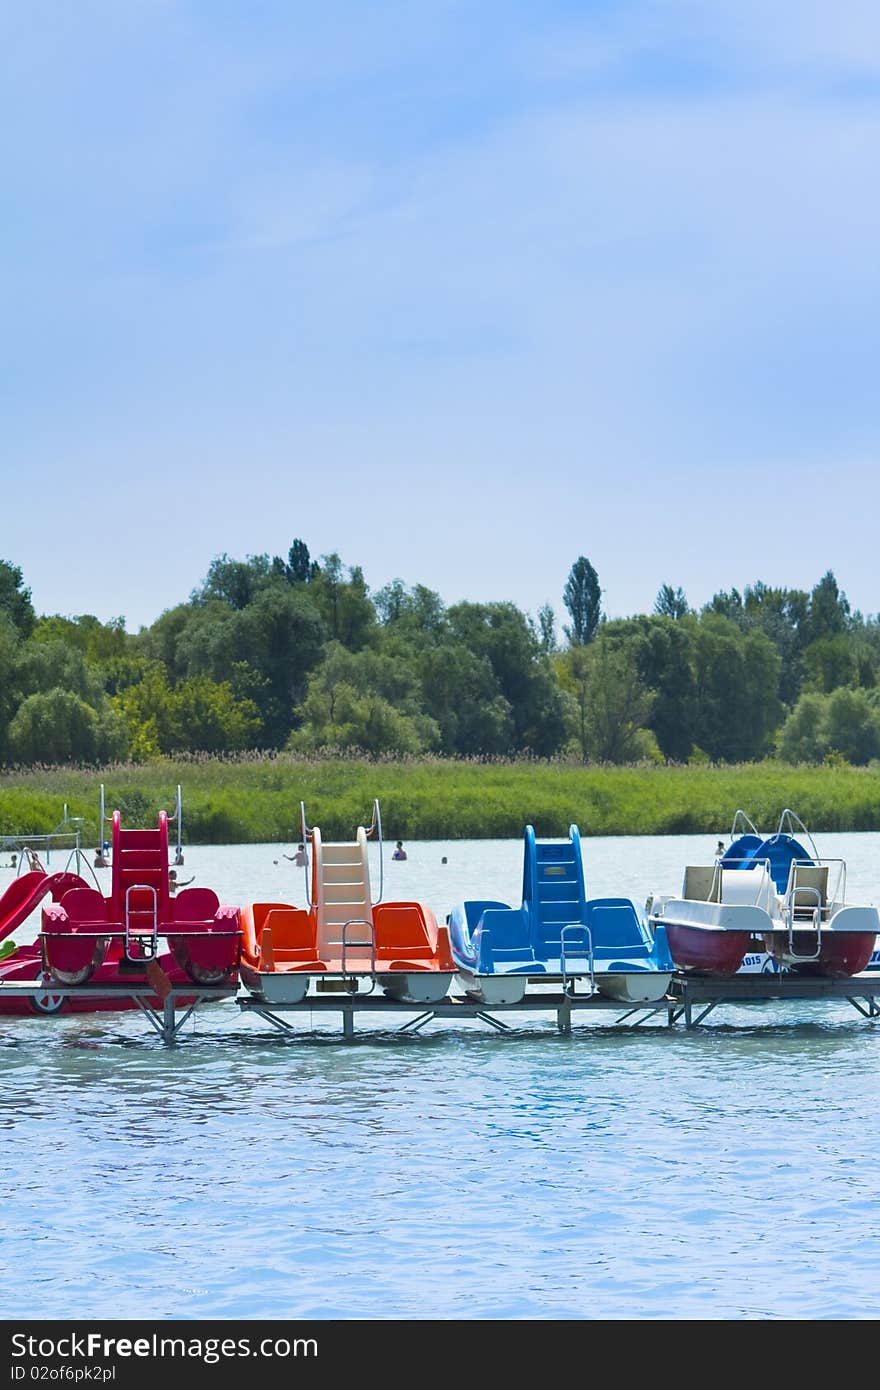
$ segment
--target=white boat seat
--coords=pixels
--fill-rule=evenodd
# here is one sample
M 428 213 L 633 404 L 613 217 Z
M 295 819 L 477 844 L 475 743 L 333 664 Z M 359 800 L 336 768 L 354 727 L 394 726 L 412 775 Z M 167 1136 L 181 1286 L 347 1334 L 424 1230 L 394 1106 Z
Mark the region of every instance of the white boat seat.
M 824 913 L 828 906 L 828 865 L 805 865 L 793 863 L 790 870 L 786 896 L 794 911 L 795 916 L 811 916 L 818 906 Z
M 683 898 L 692 901 L 719 902 L 720 874 L 716 865 L 709 866 L 686 866 L 684 873 Z

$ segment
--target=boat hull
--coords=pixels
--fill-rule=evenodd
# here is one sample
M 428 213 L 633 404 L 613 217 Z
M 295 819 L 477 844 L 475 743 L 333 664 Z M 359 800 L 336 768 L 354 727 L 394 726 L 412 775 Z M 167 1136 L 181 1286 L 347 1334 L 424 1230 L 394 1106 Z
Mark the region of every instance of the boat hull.
M 866 969 L 875 951 L 876 937 L 875 932 L 837 932 L 823 931 L 819 940 L 817 953 L 817 934 L 811 931 L 795 931 L 791 938 L 787 932 L 767 933 L 763 939 L 768 954 L 777 964 L 798 975 L 819 976 L 830 978 L 847 978 Z
M 652 971 L 594 971 L 595 988 L 604 996 L 625 1003 L 645 1003 L 658 1002 L 665 997 L 671 983 L 672 973 Z
M 521 1002 L 525 996 L 529 976 L 522 974 L 503 974 L 481 975 L 459 970 L 458 978 L 461 985 L 469 997 L 487 1005 L 514 1004 Z
M 105 997 L 88 996 L 83 997 L 55 991 L 60 987 L 45 976 L 40 943 L 31 943 L 17 948 L 13 954 L 0 963 L 0 982 L 23 984 L 32 983 L 45 983 L 45 990 L 37 995 L 0 997 L 0 1016 L 52 1016 L 79 1013 L 116 1012 L 140 1008 L 138 1000 L 129 994 L 109 994 Z M 119 970 L 118 959 L 104 961 L 91 976 L 87 983 L 93 988 L 98 986 L 138 988 L 147 978 Z M 158 957 L 159 964 L 175 988 L 191 983 L 177 966 L 169 952 Z M 157 995 L 141 993 L 140 998 L 151 1008 L 162 1009 L 162 1001 Z M 197 1002 L 194 996 L 183 996 L 176 1002 L 179 1008 Z
M 715 927 L 676 923 L 664 918 L 670 952 L 675 966 L 682 972 L 718 976 L 730 975 L 737 972 L 752 941 L 752 933 Z
M 454 971 L 425 971 L 401 971 L 386 973 L 377 973 L 377 981 L 387 996 L 398 1001 L 425 1004 L 438 1003 L 445 999 L 455 975 Z
M 307 995 L 311 977 L 307 972 L 284 971 L 261 972 L 242 962 L 240 966 L 240 978 L 245 987 L 253 995 L 271 1004 L 287 1004 L 301 1002 Z

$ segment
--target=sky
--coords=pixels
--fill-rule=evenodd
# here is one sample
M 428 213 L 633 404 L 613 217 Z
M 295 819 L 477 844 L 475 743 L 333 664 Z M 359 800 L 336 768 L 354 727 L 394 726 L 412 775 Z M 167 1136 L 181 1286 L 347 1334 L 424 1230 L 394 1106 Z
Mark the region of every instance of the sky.
M 20 566 L 38 612 L 123 617 L 133 632 L 191 594 L 217 555 L 285 554 L 294 538 L 361 568 L 372 590 L 395 578 L 436 589 L 446 602 L 511 600 L 532 614 L 549 601 L 563 622 L 562 592 L 572 561 L 585 554 L 596 568 L 609 618 L 650 611 L 661 583 L 682 587 L 692 605 L 755 581 L 809 589 L 830 568 L 855 609 L 879 610 L 880 401 L 880 12 L 874 0 L 479 0 L 321 0 L 8 0 L 0 7 L 2 188 L 0 199 L 0 557 Z

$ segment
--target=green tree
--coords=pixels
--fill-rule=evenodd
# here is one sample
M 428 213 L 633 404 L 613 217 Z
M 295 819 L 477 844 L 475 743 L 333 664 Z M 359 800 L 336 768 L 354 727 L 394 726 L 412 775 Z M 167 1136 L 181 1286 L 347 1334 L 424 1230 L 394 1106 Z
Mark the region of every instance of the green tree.
M 620 764 L 638 760 L 645 750 L 644 734 L 654 698 L 640 677 L 636 654 L 631 645 L 625 646 L 600 638 L 588 648 L 573 647 L 565 654 L 560 663 L 562 673 L 573 696 L 575 736 L 583 761 Z
M 5 613 L 19 634 L 26 638 L 30 636 L 35 624 L 35 615 L 31 599 L 31 590 L 24 587 L 23 574 L 20 568 L 4 560 L 0 560 L 0 613 Z
M 512 725 L 510 753 L 529 752 L 537 756 L 553 756 L 565 744 L 565 700 L 550 664 L 524 614 L 512 603 L 473 604 L 461 603 L 450 608 L 447 613 L 450 640 L 463 644 L 478 658 L 487 662 L 493 673 L 497 691 L 511 708 Z
M 572 565 L 563 593 L 564 604 L 571 618 L 571 626 L 563 628 L 571 645 L 586 645 L 595 637 L 601 618 L 601 593 L 597 572 L 586 557 L 580 556 Z
M 338 642 L 330 642 L 324 660 L 309 678 L 307 695 L 300 710 L 301 726 L 290 737 L 288 747 L 300 750 L 331 748 L 362 751 L 370 755 L 419 753 L 437 744 L 438 726 L 421 711 L 417 677 L 405 661 L 369 651 L 351 653 Z
M 548 602 L 539 608 L 537 615 L 537 628 L 539 645 L 543 653 L 547 656 L 551 656 L 557 651 L 557 644 L 555 622 L 555 614 L 553 608 Z
M 242 673 L 245 669 L 255 676 L 250 692 L 259 710 L 267 746 L 282 747 L 294 721 L 294 708 L 304 699 L 307 677 L 320 660 L 327 631 L 312 601 L 312 583 L 307 588 L 273 583 L 258 593 L 254 600 L 241 610 L 224 610 L 217 605 L 207 605 L 181 632 L 176 644 L 176 660 L 187 678 L 205 674 L 218 683 L 235 678 L 237 690 L 242 690 Z
M 803 663 L 809 688 L 825 693 L 829 693 L 839 687 L 852 684 L 858 679 L 857 648 L 847 633 L 841 632 L 814 640 L 803 652 Z
M 696 621 L 691 616 L 681 620 L 655 615 L 611 622 L 603 625 L 602 640 L 633 649 L 642 682 L 653 694 L 649 726 L 665 759 L 677 762 L 687 762 L 697 737 L 698 706 L 694 664 Z
M 674 590 L 671 585 L 664 583 L 658 592 L 654 606 L 654 614 L 664 616 L 676 620 L 683 617 L 689 612 L 689 608 L 684 590 L 680 587 Z
M 838 753 L 849 762 L 855 765 L 863 765 L 880 755 L 880 715 L 864 691 L 841 688 L 832 692 L 828 699 L 824 722 L 824 736 L 829 750 Z
M 56 689 L 29 695 L 21 704 L 8 728 L 8 754 L 10 761 L 23 765 L 52 765 L 105 763 L 125 756 L 127 740 L 125 727 L 109 707 L 99 712 L 70 690 Z
M 437 644 L 426 646 L 417 657 L 425 711 L 435 722 L 439 730 L 441 752 L 448 756 L 502 755 L 514 746 L 514 721 L 510 704 L 500 692 L 490 663 L 487 658 L 479 656 L 462 643 L 447 639 Z
M 741 633 L 731 621 L 708 613 L 696 625 L 693 657 L 697 708 L 695 742 L 715 761 L 738 762 L 760 758 L 766 753 L 783 713 L 778 694 L 780 659 L 772 643 L 760 632 Z
M 323 619 L 330 637 L 355 652 L 371 641 L 376 625 L 376 611 L 370 599 L 362 571 L 359 566 L 350 567 L 346 578 L 340 557 L 334 553 L 323 557 L 321 568 L 309 584 L 309 595 Z
M 811 642 L 847 631 L 850 625 L 850 606 L 846 597 L 840 590 L 832 571 L 829 570 L 814 587 L 810 595 L 807 623 L 807 638 Z
M 224 553 L 212 561 L 206 578 L 201 587 L 192 595 L 192 603 L 205 603 L 217 598 L 236 610 L 242 610 L 252 603 L 258 594 L 273 577 L 272 565 L 268 555 L 248 556 L 245 561 L 234 560 Z
M 829 749 L 825 737 L 825 716 L 828 698 L 816 692 L 809 692 L 802 695 L 786 719 L 778 735 L 777 752 L 784 761 L 795 764 L 821 762 Z
M 154 663 L 140 682 L 125 689 L 114 701 L 114 707 L 123 718 L 129 730 L 132 755 L 137 759 L 186 751 L 231 752 L 256 746 L 263 727 L 254 701 L 236 698 L 228 682 L 215 682 L 204 676 L 197 676 L 171 687 L 162 664 Z
M 5 762 L 7 758 L 7 740 L 9 723 L 15 712 L 19 699 L 16 687 L 16 671 L 18 651 L 20 640 L 18 631 L 7 613 L 0 609 L 0 763 Z

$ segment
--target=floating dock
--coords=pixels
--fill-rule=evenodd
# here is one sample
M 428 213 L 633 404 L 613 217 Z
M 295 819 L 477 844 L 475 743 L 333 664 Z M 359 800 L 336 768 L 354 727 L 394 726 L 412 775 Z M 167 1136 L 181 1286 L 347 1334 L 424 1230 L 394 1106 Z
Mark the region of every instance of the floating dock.
M 650 1003 L 628 1004 L 593 993 L 552 992 L 528 994 L 520 1002 L 491 1006 L 467 996 L 449 995 L 442 1001 L 428 1005 L 402 1002 L 369 992 L 310 995 L 295 1004 L 268 1003 L 233 986 L 174 985 L 157 1008 L 155 992 L 146 984 L 61 985 L 46 981 L 29 983 L 0 982 L 0 1029 L 4 1018 L 25 1018 L 23 1014 L 3 1015 L 2 1000 L 11 997 L 58 1000 L 114 999 L 139 1009 L 166 1046 L 178 1041 L 182 1027 L 202 1005 L 232 999 L 242 1015 L 255 1014 L 286 1035 L 299 1038 L 304 1034 L 293 1023 L 307 1016 L 338 1015 L 341 1019 L 343 1039 L 353 1038 L 357 1013 L 376 1019 L 405 1020 L 396 1024 L 399 1033 L 416 1034 L 432 1021 L 478 1020 L 502 1034 L 515 1032 L 500 1016 L 555 1013 L 559 1034 L 571 1036 L 573 1018 L 614 1014 L 613 1024 L 636 1027 L 661 1014 L 670 1028 L 682 1020 L 687 1031 L 696 1028 L 721 1004 L 846 1000 L 867 1021 L 880 1021 L 880 970 L 841 979 L 815 978 L 786 974 L 737 975 L 721 978 L 676 974 L 666 997 Z M 35 1010 L 35 1015 L 73 1017 L 59 1005 Z

